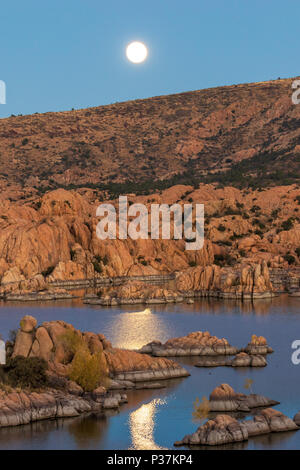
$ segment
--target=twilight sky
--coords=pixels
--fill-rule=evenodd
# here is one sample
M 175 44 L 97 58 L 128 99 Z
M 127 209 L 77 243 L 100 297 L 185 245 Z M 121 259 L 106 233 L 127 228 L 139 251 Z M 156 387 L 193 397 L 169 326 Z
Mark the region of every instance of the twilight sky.
M 68 110 L 166 94 L 217 86 L 289 77 L 299 75 L 299 36 L 300 4 L 298 0 L 72 0 L 11 0 L 0 5 L 0 43 L 1 47 L 0 80 L 5 81 L 7 89 L 7 105 L 0 104 L 0 118 L 13 114 Z M 131 64 L 125 57 L 125 46 L 133 40 L 143 41 L 149 49 L 148 59 L 142 64 Z

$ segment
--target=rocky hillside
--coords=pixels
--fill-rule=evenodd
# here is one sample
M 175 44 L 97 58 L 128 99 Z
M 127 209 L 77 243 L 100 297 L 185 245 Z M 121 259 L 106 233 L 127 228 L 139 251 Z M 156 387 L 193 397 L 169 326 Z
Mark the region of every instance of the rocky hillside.
M 27 288 L 27 280 L 35 278 L 39 280 L 34 286 L 41 285 L 40 280 L 84 279 L 105 276 L 120 276 L 147 275 L 180 271 L 195 267 L 216 264 L 222 268 L 230 266 L 234 269 L 239 269 L 244 263 L 251 264 L 264 261 L 272 268 L 300 266 L 300 190 L 296 185 L 276 187 L 259 191 L 241 190 L 231 187 L 220 189 L 215 185 L 202 185 L 196 190 L 191 186 L 178 185 L 161 192 L 146 196 L 129 196 L 130 202 L 142 202 L 149 206 L 152 202 L 179 203 L 192 202 L 205 203 L 205 243 L 203 249 L 197 252 L 185 250 L 185 240 L 99 240 L 96 235 L 96 226 L 99 220 L 96 216 L 96 208 L 100 201 L 93 198 L 93 194 L 80 195 L 77 191 L 67 191 L 63 189 L 51 191 L 34 201 L 25 201 L 13 202 L 3 199 L 0 209 L 0 277 L 2 286 L 9 286 L 13 283 L 22 282 L 22 291 Z
M 0 120 L 0 190 L 13 200 L 39 195 L 50 189 L 85 187 L 92 187 L 100 194 L 105 189 L 111 194 L 131 192 L 148 193 L 180 183 L 193 183 L 197 188 L 199 182 L 216 182 L 227 185 L 260 187 L 277 184 L 289 184 L 299 181 L 300 143 L 300 106 L 292 105 L 292 79 L 215 88 L 85 109 L 65 112 L 15 116 Z

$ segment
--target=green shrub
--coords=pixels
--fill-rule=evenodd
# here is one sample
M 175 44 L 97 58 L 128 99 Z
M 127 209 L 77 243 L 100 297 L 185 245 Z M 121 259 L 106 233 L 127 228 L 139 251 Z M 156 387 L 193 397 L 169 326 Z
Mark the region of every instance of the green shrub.
M 42 274 L 45 278 L 46 277 L 52 273 L 55 268 L 55 266 L 49 266 L 46 270 L 42 271 L 41 275 Z
M 92 261 L 93 266 L 95 271 L 98 273 L 102 273 L 102 271 L 103 271 L 101 266 L 98 261 L 94 260 L 95 261 Z
M 38 388 L 43 387 L 47 385 L 47 377 L 46 372 L 48 367 L 47 363 L 44 359 L 36 357 L 26 358 L 22 356 L 16 356 L 16 357 L 8 359 L 7 363 L 3 367 L 5 374 L 7 383 L 14 387 L 21 387 Z
M 194 267 L 196 266 L 196 261 L 192 260 L 189 261 L 189 266 Z
M 282 222 L 281 226 L 283 230 L 287 231 L 293 228 L 294 223 L 292 218 L 287 219 L 286 221 Z
M 80 335 L 75 331 L 70 329 L 67 329 L 64 333 L 59 336 L 59 339 L 66 353 L 70 353 L 72 355 L 71 360 L 77 350 L 84 346 L 84 341 Z
M 71 368 L 69 374 L 69 378 L 77 383 L 86 391 L 92 391 L 100 385 L 106 385 L 108 378 L 107 374 L 105 361 L 103 353 L 101 352 L 93 354 L 90 353 L 87 347 L 82 347 L 76 352 L 71 364 Z
M 295 257 L 293 255 L 287 254 L 284 257 L 285 261 L 287 261 L 289 265 L 295 263 Z

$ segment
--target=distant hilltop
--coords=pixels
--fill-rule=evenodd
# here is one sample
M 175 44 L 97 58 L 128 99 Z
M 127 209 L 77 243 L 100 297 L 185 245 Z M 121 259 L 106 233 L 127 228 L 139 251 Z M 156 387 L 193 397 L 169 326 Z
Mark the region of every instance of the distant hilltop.
M 61 187 L 67 189 L 86 187 L 101 191 L 106 190 L 112 195 L 131 192 L 140 193 L 149 193 L 178 184 L 215 183 L 240 187 L 251 186 L 255 188 L 296 183 L 300 177 L 300 106 L 292 103 L 292 84 L 295 79 L 287 79 L 214 88 L 72 111 L 12 117 L 0 120 L 0 190 L 13 199 L 39 196 L 48 191 Z

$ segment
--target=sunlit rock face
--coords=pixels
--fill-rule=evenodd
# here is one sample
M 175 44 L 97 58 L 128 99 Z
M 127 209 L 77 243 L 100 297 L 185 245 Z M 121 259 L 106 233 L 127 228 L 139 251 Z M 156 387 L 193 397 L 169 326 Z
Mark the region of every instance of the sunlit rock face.
M 269 270 L 266 262 L 264 260 L 260 263 L 252 265 L 243 265 L 237 270 L 221 268 L 215 265 L 205 266 L 200 266 L 186 270 L 178 275 L 176 281 L 176 286 L 179 291 L 190 291 L 197 292 L 200 296 L 203 295 L 225 298 L 233 298 L 244 299 L 273 297 L 273 287 L 270 278 Z
M 152 203 L 183 204 L 190 202 L 204 204 L 206 221 L 204 246 L 202 250 L 191 251 L 185 250 L 185 240 L 155 240 L 151 239 L 99 240 L 96 234 L 96 227 L 99 220 L 96 216 L 96 209 L 100 202 L 94 193 L 58 189 L 29 201 L 23 200 L 12 202 L 1 198 L 0 217 L 0 293 L 40 291 L 46 289 L 49 282 L 70 281 L 119 276 L 148 276 L 157 274 L 178 272 L 176 290 L 220 293 L 227 297 L 267 297 L 273 291 L 267 266 L 271 268 L 271 278 L 276 281 L 276 288 L 284 289 L 284 276 L 276 277 L 275 269 L 289 267 L 287 253 L 291 253 L 293 265 L 297 266 L 300 262 L 297 250 L 299 246 L 299 221 L 295 217 L 300 191 L 296 186 L 270 188 L 264 191 L 250 191 L 246 195 L 243 191 L 230 187 L 219 189 L 214 185 L 201 185 L 197 188 L 183 185 L 178 185 L 148 196 L 129 196 L 130 203 L 143 203 L 150 212 Z M 257 224 L 259 220 L 265 227 L 260 236 L 255 233 Z M 299 285 L 299 276 L 295 270 L 293 285 Z M 117 201 L 106 201 L 117 205 Z M 228 211 L 236 215 L 225 215 Z

